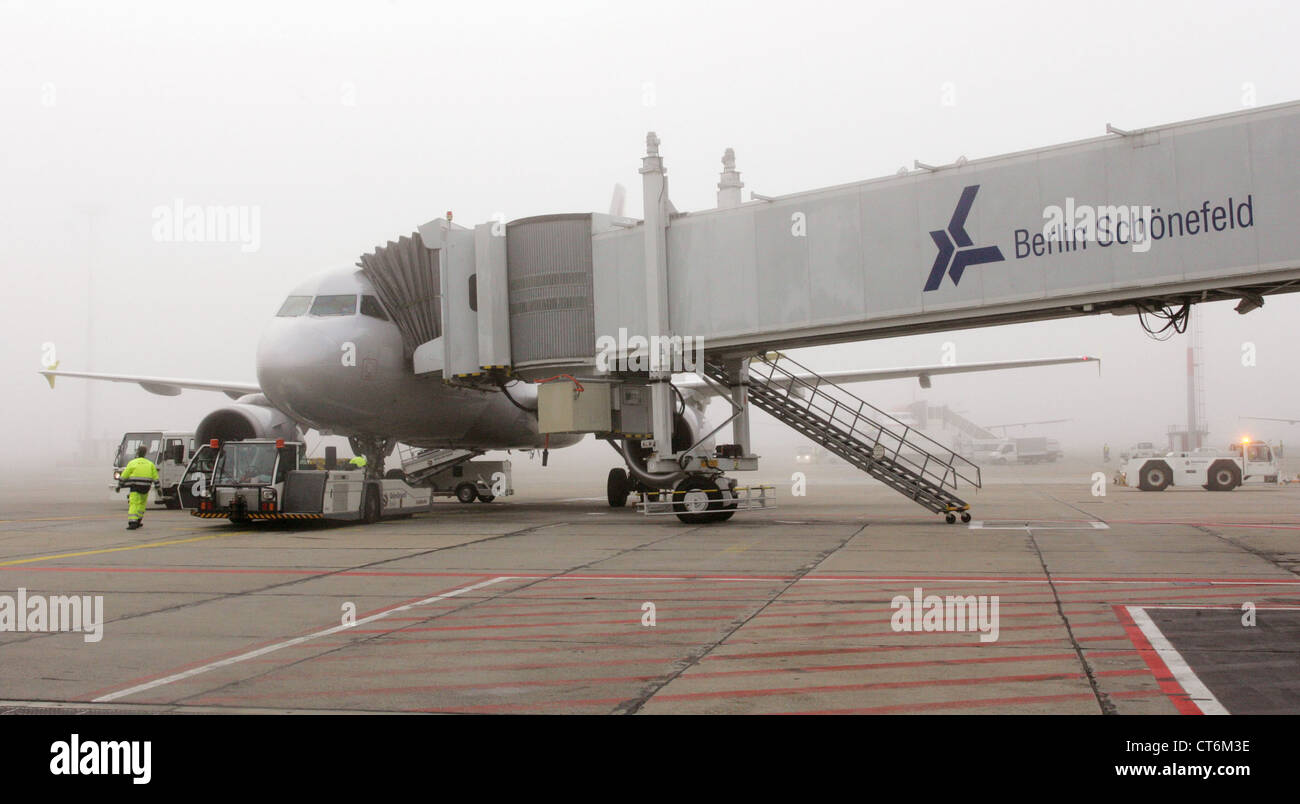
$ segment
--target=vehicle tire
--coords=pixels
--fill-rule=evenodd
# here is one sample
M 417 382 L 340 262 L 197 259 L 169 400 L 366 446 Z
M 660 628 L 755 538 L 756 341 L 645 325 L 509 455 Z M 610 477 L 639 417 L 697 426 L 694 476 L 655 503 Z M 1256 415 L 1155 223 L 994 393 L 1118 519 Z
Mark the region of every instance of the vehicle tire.
M 384 479 L 392 479 L 405 480 L 405 475 L 404 471 L 398 468 L 394 468 L 386 471 L 384 475 Z
M 484 495 L 480 493 L 478 496 L 478 501 L 482 503 L 490 503 L 494 501 L 495 495 L 490 494 Z
M 972 518 L 971 514 L 968 512 L 963 512 L 960 516 L 961 521 L 964 523 L 969 523 Z
M 373 486 L 369 486 L 366 490 L 362 511 L 362 521 L 366 524 L 372 524 L 380 520 L 381 508 L 378 489 Z
M 698 476 L 689 476 L 680 482 L 672 493 L 673 511 L 682 522 L 689 524 L 703 524 L 715 521 L 720 521 L 723 507 L 723 494 L 717 487 L 717 483 L 714 479 Z
M 1229 461 L 1219 461 L 1212 464 L 1207 471 L 1207 480 L 1206 489 L 1213 491 L 1230 491 L 1241 484 L 1241 478 L 1240 469 L 1233 463 Z
M 1172 483 L 1172 472 L 1168 464 L 1163 461 L 1149 461 L 1144 463 L 1139 473 L 1139 489 L 1143 491 L 1162 491 Z
M 952 513 L 945 514 L 945 522 L 948 524 L 954 524 L 956 521 L 956 515 Z
M 181 503 L 179 497 L 175 495 L 165 498 L 164 501 L 166 508 L 170 510 L 176 510 L 181 508 Z
M 455 490 L 455 494 L 458 501 L 463 504 L 469 504 L 474 502 L 478 496 L 477 490 L 473 484 L 466 482 L 457 486 Z
M 626 506 L 627 498 L 631 491 L 628 475 L 624 469 L 616 467 L 611 469 L 607 477 L 607 500 L 610 507 L 621 508 Z

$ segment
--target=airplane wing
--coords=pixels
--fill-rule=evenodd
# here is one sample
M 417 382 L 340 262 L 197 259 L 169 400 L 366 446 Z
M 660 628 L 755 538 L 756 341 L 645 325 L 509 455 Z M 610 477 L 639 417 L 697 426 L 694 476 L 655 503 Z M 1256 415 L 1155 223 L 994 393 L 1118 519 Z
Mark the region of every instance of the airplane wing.
M 917 377 L 923 388 L 929 388 L 931 377 L 938 375 L 991 371 L 1007 369 L 1090 362 L 1100 364 L 1100 358 L 1089 356 L 1060 357 L 986 362 L 949 365 L 941 365 L 825 372 L 819 375 L 794 375 L 800 379 L 812 381 L 818 376 L 839 384 Z M 673 384 L 682 388 L 710 392 L 713 388 L 700 379 L 689 378 Z
M 53 389 L 56 377 L 68 377 L 115 382 L 135 383 L 151 393 L 167 396 L 178 396 L 183 389 L 213 391 L 222 392 L 232 399 L 237 399 L 247 394 L 260 393 L 260 387 L 253 383 L 226 382 L 191 379 L 165 378 L 58 370 L 56 365 L 38 372 L 45 377 Z
M 1239 419 L 1245 419 L 1261 421 L 1283 422 L 1292 425 L 1300 423 L 1300 419 L 1271 418 L 1269 417 L 1243 416 L 1239 416 Z

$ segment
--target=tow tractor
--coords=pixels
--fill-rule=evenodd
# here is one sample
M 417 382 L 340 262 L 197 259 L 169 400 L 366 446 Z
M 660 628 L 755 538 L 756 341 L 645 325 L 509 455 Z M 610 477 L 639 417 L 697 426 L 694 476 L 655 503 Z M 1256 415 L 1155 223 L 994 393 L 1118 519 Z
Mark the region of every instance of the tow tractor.
M 180 488 L 181 505 L 199 518 L 225 518 L 233 522 L 280 520 L 348 520 L 372 523 L 382 518 L 404 516 L 431 510 L 432 490 L 392 478 L 368 478 L 365 468 L 337 468 L 328 461 L 322 470 L 307 460 L 305 443 L 282 440 L 246 440 L 221 443 L 215 439 L 195 452 Z
M 1142 491 L 1161 491 L 1170 486 L 1184 486 L 1199 485 L 1209 491 L 1230 491 L 1248 481 L 1270 483 L 1278 483 L 1279 469 L 1276 456 L 1268 443 L 1247 438 L 1231 445 L 1228 450 L 1200 449 L 1190 452 L 1170 452 L 1163 456 L 1134 456 L 1121 466 L 1115 479 L 1117 485 L 1134 485 Z
M 194 433 L 166 431 L 139 431 L 125 433 L 115 455 L 112 488 L 115 500 L 123 500 L 126 494 L 119 486 L 117 482 L 124 467 L 135 457 L 138 447 L 146 446 L 146 457 L 156 465 L 159 475 L 158 487 L 159 493 L 149 497 L 150 504 L 162 504 L 171 509 L 181 508 L 177 488 L 194 450 Z

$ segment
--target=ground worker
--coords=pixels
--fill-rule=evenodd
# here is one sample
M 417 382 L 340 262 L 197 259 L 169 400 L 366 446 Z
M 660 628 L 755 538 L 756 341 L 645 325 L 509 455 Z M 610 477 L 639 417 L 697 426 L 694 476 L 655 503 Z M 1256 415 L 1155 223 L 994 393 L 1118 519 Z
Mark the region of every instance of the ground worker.
M 136 457 L 129 462 L 120 473 L 117 488 L 130 487 L 128 524 L 126 529 L 131 530 L 142 527 L 142 520 L 146 507 L 149 492 L 157 482 L 159 478 L 158 470 L 154 463 L 146 458 L 147 447 L 143 445 L 137 449 Z
M 364 468 L 367 463 L 365 456 L 355 456 L 348 462 L 355 468 Z

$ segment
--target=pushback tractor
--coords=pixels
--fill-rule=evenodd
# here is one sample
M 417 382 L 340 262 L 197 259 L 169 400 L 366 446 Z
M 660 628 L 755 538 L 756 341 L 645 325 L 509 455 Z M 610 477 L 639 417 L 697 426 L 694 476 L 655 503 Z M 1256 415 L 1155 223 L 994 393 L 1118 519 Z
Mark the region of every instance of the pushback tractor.
M 1121 467 L 1116 480 L 1118 485 L 1134 486 L 1143 491 L 1162 491 L 1171 486 L 1198 486 L 1211 491 L 1231 491 L 1246 482 L 1277 483 L 1279 473 L 1277 456 L 1267 443 L 1245 439 L 1226 450 L 1202 449 L 1191 452 L 1170 452 L 1163 456 L 1134 456 Z
M 307 461 L 304 443 L 281 440 L 213 441 L 197 450 L 186 471 L 180 490 L 181 506 L 199 518 L 224 518 L 234 522 L 289 520 L 332 520 L 372 522 L 385 518 L 405 516 L 431 510 L 432 489 L 408 484 L 404 479 L 368 477 L 364 468 L 319 468 Z

